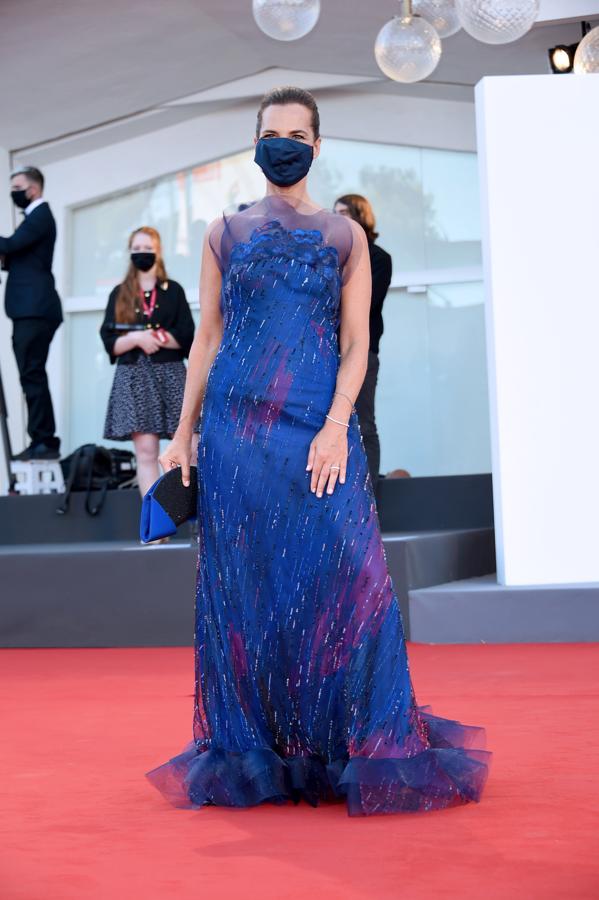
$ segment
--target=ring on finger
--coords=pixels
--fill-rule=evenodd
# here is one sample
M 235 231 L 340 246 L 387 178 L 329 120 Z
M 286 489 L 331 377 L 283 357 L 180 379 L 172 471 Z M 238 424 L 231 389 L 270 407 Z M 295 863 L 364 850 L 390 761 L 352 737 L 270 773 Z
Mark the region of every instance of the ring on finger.
M 330 471 L 336 470 L 339 471 L 341 467 L 337 465 L 331 465 L 329 468 Z

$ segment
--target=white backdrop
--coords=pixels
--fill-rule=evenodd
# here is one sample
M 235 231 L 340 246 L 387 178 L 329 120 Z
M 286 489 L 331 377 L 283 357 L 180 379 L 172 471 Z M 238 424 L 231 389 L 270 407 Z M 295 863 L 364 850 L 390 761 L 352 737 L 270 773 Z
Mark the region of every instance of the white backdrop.
M 483 210 L 483 255 L 487 293 L 487 342 L 498 575 L 502 585 L 599 582 L 599 272 L 598 268 L 599 152 L 599 76 L 569 76 L 486 77 L 476 88 L 476 101 L 481 199 Z

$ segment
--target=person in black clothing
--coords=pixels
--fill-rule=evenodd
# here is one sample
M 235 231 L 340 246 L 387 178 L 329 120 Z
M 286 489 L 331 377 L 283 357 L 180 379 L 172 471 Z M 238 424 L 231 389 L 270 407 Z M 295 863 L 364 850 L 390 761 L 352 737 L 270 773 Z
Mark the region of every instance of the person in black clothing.
M 125 280 L 114 288 L 110 294 L 100 334 L 111 363 L 117 363 L 105 421 L 104 437 L 113 440 L 132 440 L 135 448 L 138 484 L 142 497 L 159 476 L 159 439 L 172 437 L 177 427 L 182 405 L 186 373 L 183 360 L 188 356 L 194 336 L 194 323 L 182 286 L 168 278 L 162 257 L 160 235 L 155 229 L 144 226 L 134 231 L 129 239 L 130 261 Z
M 375 243 L 378 234 L 375 229 L 375 217 L 369 201 L 360 194 L 346 194 L 335 200 L 334 209 L 336 213 L 350 217 L 364 228 L 367 237 L 370 257 L 372 277 L 372 288 L 370 312 L 370 341 L 367 371 L 364 382 L 355 404 L 361 432 L 365 447 L 371 479 L 375 490 L 378 482 L 380 463 L 380 443 L 375 420 L 375 396 L 379 367 L 379 344 L 384 328 L 382 312 L 384 301 L 391 281 L 392 271 L 392 258 L 387 252 Z
M 52 273 L 52 263 L 56 234 L 56 224 L 48 204 L 42 197 L 44 182 L 43 174 L 34 167 L 24 167 L 11 175 L 11 195 L 13 201 L 25 216 L 11 237 L 0 237 L 0 253 L 3 268 L 9 272 L 5 295 L 5 308 L 7 316 L 13 320 L 13 348 L 28 409 L 27 429 L 31 440 L 30 446 L 16 456 L 16 460 L 55 459 L 59 457 L 60 440 L 55 434 L 55 420 L 45 367 L 52 338 L 62 320 L 62 309 Z

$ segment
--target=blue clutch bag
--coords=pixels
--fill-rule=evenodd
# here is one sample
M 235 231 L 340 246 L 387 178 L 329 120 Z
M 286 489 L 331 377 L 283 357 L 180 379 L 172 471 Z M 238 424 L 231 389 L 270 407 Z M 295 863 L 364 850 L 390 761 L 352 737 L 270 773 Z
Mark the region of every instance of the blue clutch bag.
M 175 534 L 178 528 L 183 522 L 197 518 L 197 466 L 190 466 L 190 487 L 183 486 L 180 468 L 173 469 L 162 476 L 153 484 L 143 498 L 140 522 L 140 537 L 142 542 L 146 543 Z

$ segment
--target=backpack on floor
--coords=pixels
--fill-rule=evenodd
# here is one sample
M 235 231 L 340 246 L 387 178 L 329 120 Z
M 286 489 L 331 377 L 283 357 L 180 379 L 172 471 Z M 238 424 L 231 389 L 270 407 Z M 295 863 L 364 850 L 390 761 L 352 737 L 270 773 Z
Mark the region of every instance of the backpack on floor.
M 66 514 L 69 508 L 70 496 L 73 491 L 82 491 L 86 492 L 85 509 L 89 515 L 96 516 L 101 510 L 104 504 L 107 491 L 130 485 L 134 482 L 136 470 L 134 454 L 127 450 L 108 448 L 92 444 L 79 446 L 70 456 L 61 461 L 65 483 L 65 491 L 60 505 L 56 510 L 57 514 Z M 92 495 L 96 491 L 98 495 L 92 504 Z

